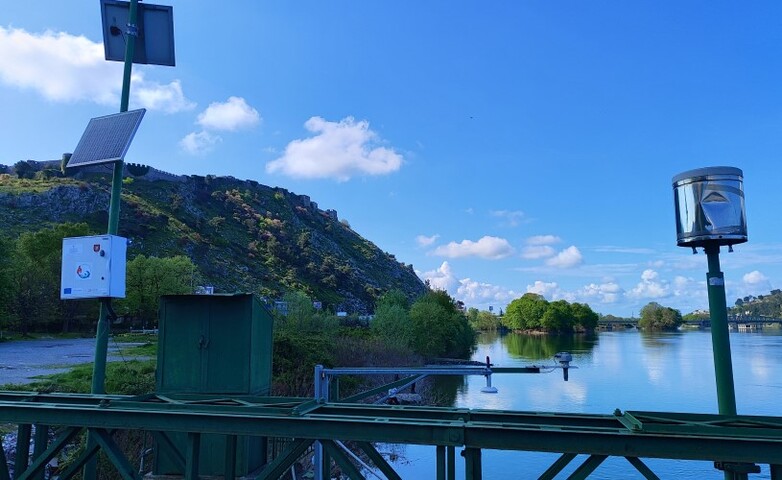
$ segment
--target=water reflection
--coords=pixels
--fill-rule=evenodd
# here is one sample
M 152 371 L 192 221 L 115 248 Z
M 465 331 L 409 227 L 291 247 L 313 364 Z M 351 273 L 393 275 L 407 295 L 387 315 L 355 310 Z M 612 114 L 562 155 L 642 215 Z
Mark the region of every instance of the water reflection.
M 455 403 L 458 392 L 463 392 L 466 387 L 467 380 L 466 377 L 454 376 L 440 376 L 435 378 L 434 385 L 434 400 L 437 405 L 446 406 L 451 406 Z
M 487 334 L 480 337 L 474 360 L 484 360 L 487 354 L 498 367 L 548 363 L 555 352 L 572 351 L 577 370 L 571 371 L 569 381 L 564 383 L 560 372 L 540 375 L 507 374 L 494 376 L 492 383 L 500 391 L 496 395 L 479 392 L 486 381 L 483 377 L 441 377 L 439 383 L 447 403 L 457 408 L 494 409 L 524 411 L 610 414 L 615 409 L 627 410 L 699 413 L 718 413 L 718 408 L 710 331 L 697 331 L 644 333 L 632 331 L 599 332 L 599 338 L 562 336 L 556 337 Z M 779 415 L 779 399 L 782 394 L 782 329 L 754 333 L 730 333 L 738 412 L 747 415 Z M 556 455 L 496 450 L 485 450 L 483 454 L 483 478 L 487 480 L 514 478 L 535 478 L 555 461 Z M 701 462 L 649 459 L 648 464 L 660 478 L 723 478 L 722 472 L 714 470 L 712 462 Z M 407 461 L 394 464 L 402 478 L 435 478 L 435 452 L 433 447 L 408 446 L 405 452 Z M 623 458 L 608 458 L 589 479 L 641 478 Z M 764 472 L 751 478 L 770 478 L 767 466 L 763 466 Z M 463 467 L 463 460 L 457 457 L 459 476 Z M 508 472 L 526 472 L 512 477 Z
M 678 345 L 678 337 L 687 333 L 681 331 L 661 332 L 654 332 L 640 331 L 640 333 L 643 345 L 648 348 L 666 348 L 672 345 Z
M 509 334 L 502 337 L 502 342 L 511 357 L 533 360 L 551 359 L 557 352 L 566 351 L 575 355 L 589 354 L 597 345 L 599 337 L 595 335 L 580 334 L 576 335 L 521 335 Z
M 600 338 L 596 335 L 524 335 L 511 333 L 503 334 L 492 332 L 484 332 L 479 336 L 477 349 L 473 358 L 478 361 L 490 357 L 492 364 L 503 367 L 528 365 L 533 363 L 556 365 L 552 358 L 558 352 L 566 351 L 573 354 L 575 363 L 588 361 Z M 559 382 L 552 386 L 550 382 L 544 381 L 543 385 L 533 385 L 526 382 L 518 385 L 503 385 L 511 379 L 496 376 L 493 380 L 497 386 L 502 384 L 506 395 L 494 398 L 479 393 L 480 388 L 486 384 L 482 377 L 471 377 L 442 376 L 435 379 L 434 386 L 434 396 L 438 405 L 451 405 L 477 394 L 481 398 L 468 406 L 472 408 L 510 408 L 508 393 L 518 388 L 526 389 L 523 395 L 530 397 L 529 406 L 535 406 L 550 403 L 552 393 L 557 392 L 569 403 L 581 404 L 586 396 L 585 387 L 578 382 Z M 557 370 L 556 375 L 561 378 L 561 373 Z M 488 405 L 493 402 L 501 403 Z

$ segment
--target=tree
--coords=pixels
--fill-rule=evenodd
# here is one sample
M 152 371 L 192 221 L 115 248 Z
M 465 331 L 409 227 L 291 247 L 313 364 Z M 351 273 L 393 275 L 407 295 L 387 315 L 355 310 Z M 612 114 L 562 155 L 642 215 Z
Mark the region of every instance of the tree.
M 95 310 L 83 302 L 63 301 L 59 299 L 59 288 L 63 238 L 82 236 L 89 234 L 88 226 L 84 223 L 76 224 L 67 223 L 34 232 L 25 232 L 17 239 L 10 267 L 12 282 L 12 294 L 9 306 L 10 314 L 19 324 L 20 333 L 27 334 L 34 328 L 43 328 L 50 324 L 62 321 L 62 331 L 69 331 L 69 323 L 80 310 Z
M 572 331 L 571 312 L 570 306 L 566 300 L 560 300 L 549 303 L 545 312 L 540 320 L 541 325 L 546 331 L 555 333 L 559 332 Z
M 14 164 L 14 171 L 19 179 L 25 178 L 28 179 L 32 179 L 35 173 L 35 169 L 32 164 L 27 161 L 20 161 Z
M 313 321 L 315 314 L 315 310 L 311 298 L 303 292 L 299 291 L 294 291 L 288 293 L 283 296 L 283 300 L 287 307 L 287 312 L 282 322 L 285 328 L 293 329 L 299 331 L 309 331 L 313 329 Z
M 640 314 L 641 317 L 638 323 L 639 328 L 647 330 L 676 330 L 683 322 L 682 316 L 680 311 L 668 307 L 664 307 L 655 302 L 651 302 L 642 308 Z
M 598 314 L 593 311 L 587 304 L 574 303 L 570 305 L 570 315 L 574 323 L 574 327 L 579 330 L 590 331 L 594 330 L 597 325 L 599 318 Z
M 12 252 L 14 247 L 12 241 L 4 237 L 0 237 L 0 338 L 2 338 L 2 333 L 5 328 L 7 319 L 10 313 L 9 307 L 12 297 L 13 278 L 12 277 Z
M 375 315 L 371 325 L 372 331 L 388 343 L 404 346 L 410 345 L 412 338 L 412 325 L 410 319 L 408 300 L 404 293 L 398 290 L 391 290 L 385 294 L 377 301 L 377 305 L 375 309 Z
M 448 356 L 464 358 L 469 355 L 475 342 L 475 331 L 470 327 L 464 314 L 457 308 L 454 300 L 444 291 L 429 291 L 416 301 L 410 309 L 411 331 L 412 336 L 410 344 L 414 351 L 424 356 L 431 357 Z
M 191 294 L 198 277 L 197 268 L 190 259 L 184 256 L 180 256 L 161 258 L 139 255 L 127 263 L 126 282 L 126 298 L 118 302 L 116 310 L 125 312 L 140 321 L 145 325 L 152 325 L 156 324 L 160 295 Z
M 469 308 L 467 311 L 466 316 L 471 327 L 476 330 L 487 331 L 500 329 L 501 325 L 501 319 L 490 312 L 484 310 L 480 311 L 476 308 Z
M 531 330 L 541 328 L 541 320 L 548 307 L 548 303 L 543 296 L 533 293 L 526 293 L 521 297 L 512 301 L 508 306 L 503 317 L 504 324 L 509 328 L 515 330 Z

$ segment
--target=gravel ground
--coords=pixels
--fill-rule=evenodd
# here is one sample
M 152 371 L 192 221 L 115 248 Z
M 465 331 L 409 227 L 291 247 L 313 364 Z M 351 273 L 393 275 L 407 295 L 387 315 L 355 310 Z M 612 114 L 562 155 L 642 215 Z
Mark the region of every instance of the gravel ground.
M 46 339 L 4 342 L 0 343 L 0 384 L 18 383 L 29 383 L 35 380 L 36 376 L 62 372 L 78 364 L 92 362 L 95 354 L 95 338 L 87 339 Z M 108 361 L 123 360 L 118 349 L 139 344 L 129 343 L 118 344 L 110 338 L 108 348 Z

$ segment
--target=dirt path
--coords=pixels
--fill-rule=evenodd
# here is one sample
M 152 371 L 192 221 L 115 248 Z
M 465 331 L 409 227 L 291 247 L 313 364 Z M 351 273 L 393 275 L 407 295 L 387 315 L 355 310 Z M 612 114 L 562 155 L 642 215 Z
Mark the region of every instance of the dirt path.
M 0 343 L 0 384 L 17 383 L 29 383 L 33 381 L 33 377 L 65 371 L 77 364 L 92 362 L 95 354 L 95 338 L 89 339 L 46 339 L 17 341 Z M 115 361 L 124 359 L 119 354 L 119 349 L 138 344 L 128 343 L 119 344 L 110 338 L 108 349 L 108 361 Z M 129 359 L 138 357 L 126 357 Z

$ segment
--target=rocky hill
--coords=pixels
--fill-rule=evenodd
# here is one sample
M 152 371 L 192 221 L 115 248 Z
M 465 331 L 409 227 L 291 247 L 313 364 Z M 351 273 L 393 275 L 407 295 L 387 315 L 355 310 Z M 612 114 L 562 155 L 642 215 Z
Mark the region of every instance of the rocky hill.
M 423 293 L 426 287 L 413 270 L 356 233 L 332 210 L 322 211 L 309 197 L 250 181 L 243 181 L 230 177 L 175 176 L 136 165 L 128 165 L 123 186 L 119 234 L 132 240 L 127 257 L 187 255 L 198 267 L 204 284 L 214 285 L 216 292 L 251 292 L 274 299 L 291 290 L 303 290 L 328 308 L 360 313 L 372 312 L 375 299 L 389 289 L 401 289 L 412 299 Z M 111 174 L 106 166 L 78 173 L 73 177 L 63 177 L 59 172 L 59 162 L 20 162 L 12 167 L 0 167 L 0 220 L 5 235 L 13 236 L 63 222 L 86 222 L 96 234 L 106 232 Z

